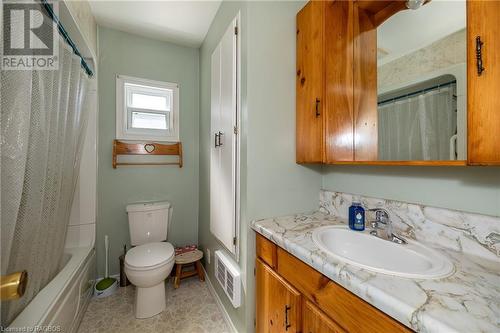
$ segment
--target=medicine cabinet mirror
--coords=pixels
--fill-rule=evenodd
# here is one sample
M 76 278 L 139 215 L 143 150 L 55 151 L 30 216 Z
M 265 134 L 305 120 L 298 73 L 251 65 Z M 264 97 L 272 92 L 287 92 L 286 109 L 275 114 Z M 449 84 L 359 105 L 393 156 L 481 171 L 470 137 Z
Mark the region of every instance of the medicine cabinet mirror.
M 377 116 L 376 120 L 378 143 L 377 160 L 382 161 L 420 161 L 467 160 L 466 121 L 467 117 L 466 102 L 467 90 L 466 43 L 466 1 L 431 1 L 414 10 L 403 10 L 395 14 L 377 27 Z

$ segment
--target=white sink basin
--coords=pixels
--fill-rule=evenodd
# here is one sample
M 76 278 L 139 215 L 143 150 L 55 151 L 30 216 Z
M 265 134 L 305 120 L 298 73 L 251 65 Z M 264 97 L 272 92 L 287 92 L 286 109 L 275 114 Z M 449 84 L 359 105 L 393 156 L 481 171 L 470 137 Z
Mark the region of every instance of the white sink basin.
M 454 271 L 454 266 L 448 259 L 436 251 L 412 240 L 407 240 L 407 244 L 399 244 L 376 237 L 364 232 L 351 231 L 347 226 L 327 226 L 314 230 L 312 236 L 315 243 L 321 250 L 341 261 L 369 270 L 386 274 L 410 278 L 431 279 L 440 278 L 451 275 Z

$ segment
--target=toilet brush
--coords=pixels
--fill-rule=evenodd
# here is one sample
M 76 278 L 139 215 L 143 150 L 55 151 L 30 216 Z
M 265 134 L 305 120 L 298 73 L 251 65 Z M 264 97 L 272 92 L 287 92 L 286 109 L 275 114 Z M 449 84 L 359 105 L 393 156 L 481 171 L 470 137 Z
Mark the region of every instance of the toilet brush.
M 95 297 L 100 298 L 106 297 L 112 295 L 116 291 L 118 286 L 118 282 L 115 278 L 109 277 L 109 264 L 108 260 L 109 252 L 109 244 L 108 235 L 105 235 L 105 278 L 99 281 L 95 286 Z

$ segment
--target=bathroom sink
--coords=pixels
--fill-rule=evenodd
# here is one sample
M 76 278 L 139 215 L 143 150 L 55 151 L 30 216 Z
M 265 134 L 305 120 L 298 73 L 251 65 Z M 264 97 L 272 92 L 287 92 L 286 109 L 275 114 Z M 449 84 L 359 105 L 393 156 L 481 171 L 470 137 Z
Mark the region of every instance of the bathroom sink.
M 315 243 L 320 249 L 338 260 L 372 271 L 402 277 L 424 279 L 431 279 L 442 278 L 451 275 L 454 271 L 454 266 L 448 259 L 436 251 L 412 240 L 407 240 L 407 244 L 399 244 L 376 237 L 366 232 L 353 231 L 345 226 L 327 226 L 314 230 L 312 236 Z

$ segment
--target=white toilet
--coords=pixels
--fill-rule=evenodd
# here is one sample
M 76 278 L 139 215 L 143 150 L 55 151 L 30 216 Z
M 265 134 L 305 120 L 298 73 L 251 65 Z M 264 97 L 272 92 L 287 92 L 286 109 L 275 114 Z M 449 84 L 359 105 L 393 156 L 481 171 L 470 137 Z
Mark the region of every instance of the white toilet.
M 125 272 L 130 282 L 136 286 L 135 318 L 146 318 L 151 317 L 161 312 L 166 308 L 165 291 L 165 280 L 171 272 L 175 261 L 174 248 L 170 243 L 166 242 L 171 207 L 169 202 L 159 202 L 155 203 L 146 203 L 127 205 L 127 209 L 131 242 L 132 247 L 125 255 Z

